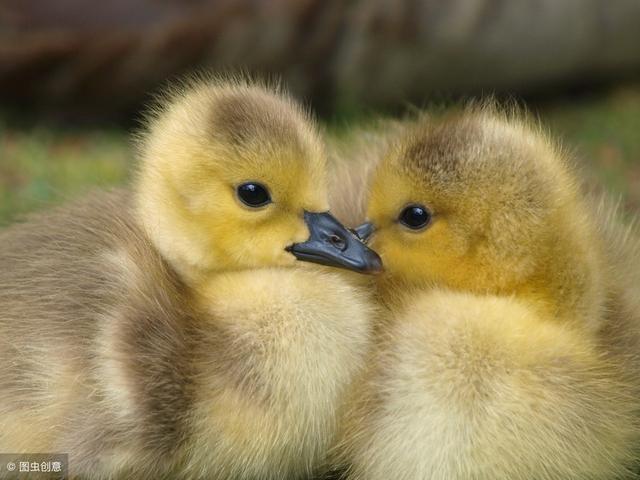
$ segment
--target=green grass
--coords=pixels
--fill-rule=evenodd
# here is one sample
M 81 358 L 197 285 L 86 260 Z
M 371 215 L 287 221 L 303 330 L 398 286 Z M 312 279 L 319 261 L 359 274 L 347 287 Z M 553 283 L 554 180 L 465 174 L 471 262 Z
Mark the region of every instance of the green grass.
M 28 213 L 82 194 L 92 188 L 122 184 L 130 174 L 134 161 L 128 134 L 121 130 L 76 130 L 48 128 L 44 125 L 27 128 L 4 126 L 0 122 L 0 225 L 9 223 Z M 575 151 L 577 159 L 591 178 L 594 185 L 600 185 L 613 194 L 622 198 L 624 204 L 630 212 L 640 213 L 640 86 L 620 89 L 594 97 L 564 100 L 532 108 L 556 136 L 567 146 Z M 356 121 L 350 117 L 344 121 L 340 118 L 331 125 L 332 129 L 341 128 Z
M 549 106 L 541 112 L 541 118 L 554 134 L 560 138 L 566 146 L 574 151 L 577 159 L 593 182 L 602 186 L 612 194 L 620 197 L 628 211 L 637 215 L 640 211 L 640 87 L 618 90 L 608 95 L 576 102 L 566 101 Z
M 0 225 L 8 223 L 27 213 L 81 194 L 92 188 L 110 186 L 122 183 L 127 177 L 134 162 L 126 132 L 119 131 L 82 131 L 54 130 L 40 127 L 23 130 L 4 128 L 0 131 Z

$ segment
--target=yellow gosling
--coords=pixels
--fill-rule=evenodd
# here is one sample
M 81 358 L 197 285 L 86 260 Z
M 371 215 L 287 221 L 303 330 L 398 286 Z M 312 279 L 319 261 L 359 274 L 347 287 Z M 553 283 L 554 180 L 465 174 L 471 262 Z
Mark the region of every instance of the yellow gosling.
M 357 394 L 336 455 L 351 479 L 382 480 L 454 479 L 499 480 L 617 479 L 635 477 L 640 436 L 639 412 L 640 402 L 640 290 L 639 245 L 633 234 L 617 223 L 613 210 L 596 205 L 582 194 L 564 153 L 536 127 L 514 115 L 500 114 L 489 108 L 474 108 L 435 119 L 424 118 L 406 125 L 404 133 L 377 159 L 368 189 L 367 217 L 376 228 L 370 245 L 380 253 L 386 268 L 376 287 L 389 314 L 380 319 L 380 335 L 365 378 Z
M 0 452 L 69 452 L 72 476 L 87 479 L 178 479 L 297 478 L 312 474 L 335 438 L 339 413 L 352 381 L 362 366 L 369 342 L 372 303 L 348 271 L 327 268 L 316 263 L 362 272 L 379 271 L 380 259 L 328 213 L 324 154 L 316 129 L 306 113 L 286 95 L 264 86 L 240 81 L 204 81 L 178 89 L 162 98 L 140 141 L 140 168 L 133 189 L 104 193 L 33 218 L 0 232 Z

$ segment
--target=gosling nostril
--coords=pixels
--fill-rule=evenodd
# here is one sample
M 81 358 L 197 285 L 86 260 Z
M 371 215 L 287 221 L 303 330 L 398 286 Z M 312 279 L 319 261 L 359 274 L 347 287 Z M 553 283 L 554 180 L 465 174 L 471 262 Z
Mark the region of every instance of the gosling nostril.
M 329 237 L 329 240 L 332 245 L 341 250 L 343 250 L 346 248 L 346 244 L 344 240 L 344 239 L 339 236 L 334 234 Z

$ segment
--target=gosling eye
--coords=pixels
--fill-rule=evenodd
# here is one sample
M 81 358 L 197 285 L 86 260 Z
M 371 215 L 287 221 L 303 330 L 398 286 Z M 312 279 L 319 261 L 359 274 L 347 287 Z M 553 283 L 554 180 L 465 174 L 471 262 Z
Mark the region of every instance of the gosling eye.
M 411 229 L 416 230 L 422 229 L 429 225 L 432 219 L 432 214 L 427 208 L 422 205 L 416 204 L 411 204 L 404 208 L 399 215 L 399 220 L 402 224 Z
M 240 185 L 236 189 L 238 198 L 246 205 L 253 208 L 259 208 L 272 202 L 271 197 L 267 188 L 263 185 L 257 182 L 248 182 Z

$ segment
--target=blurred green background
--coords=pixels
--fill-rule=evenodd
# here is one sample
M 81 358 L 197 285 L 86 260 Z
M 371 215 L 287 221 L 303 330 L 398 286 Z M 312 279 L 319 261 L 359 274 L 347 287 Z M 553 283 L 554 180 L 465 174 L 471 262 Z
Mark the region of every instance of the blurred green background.
M 125 183 L 136 166 L 130 132 L 125 128 L 115 126 L 84 128 L 55 126 L 40 124 L 19 127 L 11 124 L 6 114 L 0 124 L 0 225 L 5 225 L 20 218 L 29 212 L 70 199 L 96 187 L 107 187 Z M 527 105 L 531 112 L 568 148 L 574 152 L 577 162 L 592 188 L 605 190 L 620 199 L 627 212 L 632 216 L 640 212 L 640 85 L 628 85 L 598 92 L 587 96 L 568 97 Z M 347 115 L 338 115 L 324 122 L 332 129 L 346 129 L 372 114 L 352 112 Z

